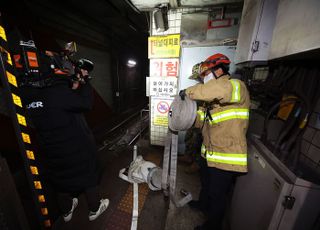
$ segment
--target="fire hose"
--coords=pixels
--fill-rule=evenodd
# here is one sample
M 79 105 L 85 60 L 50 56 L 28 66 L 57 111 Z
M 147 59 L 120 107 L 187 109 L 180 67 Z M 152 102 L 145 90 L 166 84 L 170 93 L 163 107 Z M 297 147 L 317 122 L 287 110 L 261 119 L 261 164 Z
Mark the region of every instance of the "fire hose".
M 197 106 L 195 101 L 193 101 L 186 97 L 185 100 L 181 100 L 179 96 L 176 96 L 170 107 L 168 115 L 168 131 L 165 144 L 164 152 L 163 165 L 162 169 L 149 161 L 145 161 L 141 155 L 137 155 L 137 146 L 134 147 L 133 161 L 131 162 L 129 167 L 121 169 L 119 173 L 120 178 L 134 184 L 134 203 L 131 230 L 136 229 L 137 225 L 138 211 L 138 205 L 137 201 L 138 197 L 137 186 L 140 183 L 147 183 L 150 190 L 154 191 L 163 190 L 165 196 L 169 196 L 171 200 L 176 207 L 181 207 L 192 200 L 192 194 L 183 190 L 184 196 L 180 201 L 176 197 L 177 154 L 178 150 L 178 131 L 184 131 L 192 127 L 196 118 L 196 114 Z
M 187 130 L 192 127 L 196 118 L 196 114 L 197 108 L 196 102 L 191 100 L 187 97 L 183 100 L 181 100 L 180 96 L 176 96 L 170 107 L 168 118 L 169 127 L 166 139 L 164 154 L 163 162 L 162 181 L 161 186 L 163 190 L 165 195 L 170 197 L 170 199 L 176 207 L 182 207 L 187 203 L 192 200 L 192 195 L 193 194 L 189 193 L 181 199 L 179 201 L 176 196 L 176 175 L 177 163 L 178 141 L 178 132 Z

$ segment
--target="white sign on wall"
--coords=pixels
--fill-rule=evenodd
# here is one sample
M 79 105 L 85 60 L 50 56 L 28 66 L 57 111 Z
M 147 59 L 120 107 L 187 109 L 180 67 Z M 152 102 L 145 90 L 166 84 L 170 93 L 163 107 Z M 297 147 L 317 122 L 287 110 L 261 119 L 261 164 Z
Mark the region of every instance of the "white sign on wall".
M 150 59 L 150 77 L 177 77 L 179 73 L 179 59 L 177 58 L 172 58 L 170 59 Z
M 164 97 L 173 96 L 177 94 L 177 78 L 175 77 L 150 77 L 149 80 L 149 84 L 150 96 L 157 96 Z

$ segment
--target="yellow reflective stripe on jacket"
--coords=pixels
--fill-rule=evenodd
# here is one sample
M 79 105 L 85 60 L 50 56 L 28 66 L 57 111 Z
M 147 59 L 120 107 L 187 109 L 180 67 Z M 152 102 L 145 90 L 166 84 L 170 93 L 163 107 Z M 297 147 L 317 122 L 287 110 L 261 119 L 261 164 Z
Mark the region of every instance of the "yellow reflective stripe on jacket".
M 201 149 L 201 156 L 205 158 L 206 154 L 206 148 L 204 144 L 202 144 Z
M 206 157 L 207 161 L 217 163 L 227 164 L 236 165 L 240 165 L 244 166 L 247 165 L 247 154 L 243 154 L 227 153 L 222 153 L 210 151 L 206 151 Z
M 235 80 L 230 80 L 230 81 L 232 85 L 233 90 L 232 91 L 232 95 L 231 102 L 239 102 L 241 99 L 240 93 L 240 89 L 241 89 L 239 81 Z
M 205 116 L 205 112 L 201 110 L 198 110 L 197 113 L 200 117 L 200 121 L 204 121 Z
M 230 109 L 217 113 L 215 113 L 211 115 L 212 119 L 213 120 L 209 122 L 212 124 L 214 124 L 228 120 L 235 119 L 249 119 L 249 110 L 247 109 Z

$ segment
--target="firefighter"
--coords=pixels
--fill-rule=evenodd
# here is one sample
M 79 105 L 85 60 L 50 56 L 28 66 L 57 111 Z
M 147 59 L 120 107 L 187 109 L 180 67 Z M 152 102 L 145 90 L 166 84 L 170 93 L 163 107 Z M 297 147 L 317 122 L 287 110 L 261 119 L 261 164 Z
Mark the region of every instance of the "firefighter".
M 200 167 L 199 163 L 200 155 L 196 153 L 200 152 L 202 141 L 202 137 L 200 129 L 194 126 L 192 127 L 186 131 L 185 140 L 184 138 L 185 144 L 185 151 L 184 155 L 179 157 L 178 159 L 180 162 L 184 162 L 190 165 L 185 170 L 186 173 L 191 174 L 195 173 L 199 171 Z M 192 75 L 188 78 L 190 79 L 198 81 L 198 82 L 202 83 L 202 81 L 199 74 L 200 67 L 200 63 L 196 63 L 192 68 Z
M 82 113 L 90 110 L 92 106 L 92 88 L 88 80 L 88 71 L 84 69 L 80 69 L 77 73 L 72 73 L 74 69 L 71 63 L 65 61 L 57 55 L 52 52 L 47 52 L 41 56 L 41 77 L 33 81 L 31 77 L 24 79 L 24 84 L 20 87 L 22 97 L 27 109 L 28 114 L 37 132 L 40 148 L 48 173 L 49 179 L 55 191 L 58 195 L 58 204 L 63 216 L 64 221 L 67 222 L 71 220 L 73 213 L 78 204 L 78 196 L 83 192 L 87 200 L 89 211 L 88 217 L 91 222 L 107 209 L 109 203 L 109 199 L 102 199 L 99 193 L 98 182 L 98 174 L 96 156 L 97 150 L 93 136 Z M 72 81 L 70 75 L 73 74 Z
M 179 161 L 185 162 L 189 164 L 189 165 L 185 170 L 186 173 L 191 174 L 198 172 L 200 168 L 199 163 L 200 158 L 198 153 L 200 152 L 202 141 L 202 136 L 199 128 L 197 128 L 193 126 L 194 127 L 192 127 L 186 131 L 185 140 L 184 138 L 185 144 L 185 154 L 181 157 L 178 158 Z
M 232 185 L 236 177 L 247 172 L 247 153 L 246 132 L 248 127 L 249 109 L 250 100 L 248 91 L 244 83 L 239 80 L 231 79 L 228 72 L 230 61 L 225 55 L 217 53 L 207 58 L 201 65 L 199 74 L 203 80 L 203 84 L 197 84 L 179 92 L 179 94 L 182 99 L 186 96 L 193 100 L 200 100 L 204 102 L 204 107 L 200 107 L 197 113 L 197 119 L 195 125 L 202 130 L 203 142 L 201 149 L 201 189 L 198 201 L 191 201 L 189 206 L 202 210 L 208 215 L 208 220 L 203 224 L 194 228 L 198 230 L 209 229 L 222 229 L 222 225 L 228 199 Z

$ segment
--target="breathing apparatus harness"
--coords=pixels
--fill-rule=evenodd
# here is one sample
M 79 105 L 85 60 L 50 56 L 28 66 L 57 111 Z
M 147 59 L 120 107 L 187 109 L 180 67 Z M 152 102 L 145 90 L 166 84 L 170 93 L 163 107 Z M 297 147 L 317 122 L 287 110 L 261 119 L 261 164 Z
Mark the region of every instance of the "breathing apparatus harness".
M 216 80 L 217 80 L 222 77 L 225 76 L 229 75 L 228 68 L 229 70 L 229 66 L 225 64 L 221 63 L 209 69 L 213 75 Z M 204 121 L 208 120 L 207 119 L 211 122 L 213 120 L 210 112 L 213 108 L 213 107 L 212 103 L 209 103 L 205 102 L 204 104 L 205 112 L 205 116 Z M 220 67 L 223 71 L 223 75 L 222 73 L 220 76 L 218 76 L 215 74 L 215 70 L 219 69 Z M 209 60 L 211 61 L 207 61 L 207 63 L 216 63 L 216 60 Z M 203 122 L 201 129 L 202 130 L 205 122 Z

